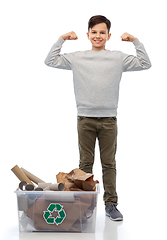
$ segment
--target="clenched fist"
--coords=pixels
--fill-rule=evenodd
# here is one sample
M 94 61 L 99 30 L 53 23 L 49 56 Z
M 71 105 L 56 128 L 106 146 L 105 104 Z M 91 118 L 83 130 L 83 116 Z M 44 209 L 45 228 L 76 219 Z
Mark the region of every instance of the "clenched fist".
M 70 32 L 65 34 L 61 36 L 62 39 L 67 40 L 77 40 L 78 38 L 75 32 L 73 31 Z
M 137 39 L 137 38 L 133 36 L 126 32 L 121 36 L 121 40 L 124 41 L 126 41 L 131 42 Z

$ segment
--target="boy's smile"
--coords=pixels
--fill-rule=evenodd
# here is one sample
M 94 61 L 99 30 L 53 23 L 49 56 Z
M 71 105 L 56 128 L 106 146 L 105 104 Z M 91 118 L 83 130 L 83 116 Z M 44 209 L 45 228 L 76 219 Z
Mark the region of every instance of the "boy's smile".
M 95 25 L 91 28 L 90 28 L 88 33 L 87 34 L 89 40 L 91 41 L 92 45 L 92 50 L 98 51 L 103 50 L 105 50 L 105 47 L 106 41 L 110 39 L 111 35 L 111 34 L 108 33 L 107 25 L 105 23 L 101 23 L 96 25 Z

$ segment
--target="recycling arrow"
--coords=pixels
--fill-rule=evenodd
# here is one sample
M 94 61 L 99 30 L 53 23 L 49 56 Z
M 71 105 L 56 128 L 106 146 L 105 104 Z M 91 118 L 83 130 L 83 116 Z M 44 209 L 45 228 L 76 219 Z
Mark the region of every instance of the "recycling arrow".
M 56 223 L 56 225 L 57 225 L 61 224 L 64 220 L 66 216 L 66 214 L 64 210 L 62 208 L 64 207 L 62 206 L 61 205 L 57 203 L 55 204 L 56 203 L 51 203 L 48 207 L 46 212 L 45 210 L 43 216 L 47 224 L 52 224 Z M 55 211 L 58 212 L 58 216 L 56 218 L 52 217 L 52 213 Z

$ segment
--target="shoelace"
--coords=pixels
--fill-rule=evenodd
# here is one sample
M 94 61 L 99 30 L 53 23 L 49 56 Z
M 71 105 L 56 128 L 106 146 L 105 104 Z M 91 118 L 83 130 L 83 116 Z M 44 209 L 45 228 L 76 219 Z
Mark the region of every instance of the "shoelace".
M 118 205 L 116 204 L 112 204 L 111 206 L 110 204 L 109 212 L 114 211 L 112 210 L 117 211 L 118 211 L 118 210 L 116 206 Z

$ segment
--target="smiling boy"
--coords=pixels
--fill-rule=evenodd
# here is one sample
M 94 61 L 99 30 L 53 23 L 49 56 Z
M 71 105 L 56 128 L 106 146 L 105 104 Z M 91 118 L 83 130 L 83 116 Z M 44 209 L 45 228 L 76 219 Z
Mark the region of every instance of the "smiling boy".
M 88 23 L 88 31 L 87 36 L 92 45 L 92 49 L 85 51 L 79 51 L 72 53 L 64 54 L 60 54 L 63 43 L 67 40 L 77 40 L 78 38 L 75 32 L 72 31 L 61 36 L 51 49 L 45 61 L 46 65 L 57 68 L 72 70 L 73 74 L 74 90 L 77 108 L 78 122 L 78 138 L 80 158 L 79 168 L 88 173 L 92 173 L 94 158 L 95 143 L 98 138 L 99 145 L 103 179 L 105 209 L 106 215 L 115 221 L 119 220 L 123 220 L 123 216 L 117 208 L 118 198 L 116 190 L 116 164 L 115 157 L 117 145 L 117 111 L 119 95 L 119 86 L 123 72 L 130 71 L 137 71 L 151 68 L 151 63 L 142 43 L 135 37 L 125 32 L 121 37 L 122 41 L 132 42 L 136 49 L 136 56 L 125 54 L 119 51 L 114 51 L 106 50 L 105 46 L 111 35 L 110 31 L 111 23 L 106 17 L 99 15 L 91 17 Z
M 89 29 L 89 30 L 87 34 L 88 38 L 90 41 L 92 45 L 92 50 L 98 51 L 103 50 L 105 50 L 105 45 L 107 40 L 108 41 L 110 39 L 111 35 L 111 33 L 109 33 L 107 27 L 106 23 L 100 23 L 96 25 Z

